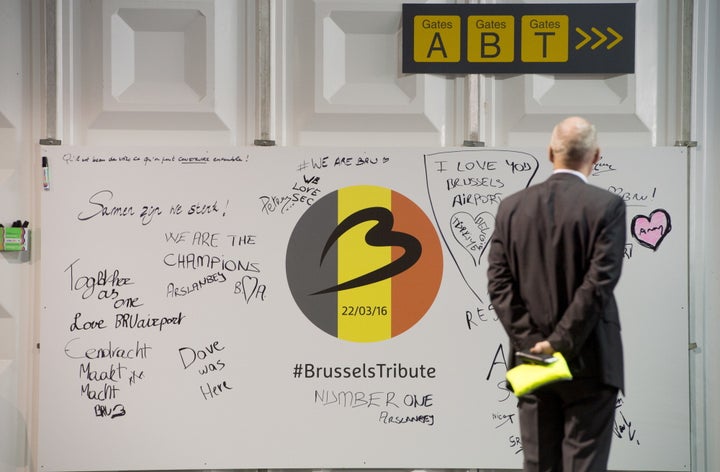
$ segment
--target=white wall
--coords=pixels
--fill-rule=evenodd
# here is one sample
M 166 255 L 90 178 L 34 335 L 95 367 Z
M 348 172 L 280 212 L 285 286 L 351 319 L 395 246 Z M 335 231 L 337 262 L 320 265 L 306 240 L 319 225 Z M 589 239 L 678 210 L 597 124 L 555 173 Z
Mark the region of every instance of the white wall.
M 620 76 L 486 75 L 470 81 L 465 76 L 409 75 L 400 74 L 400 0 L 339 1 L 272 1 L 272 138 L 280 145 L 457 146 L 473 132 L 489 146 L 545 146 L 551 125 L 564 115 L 583 114 L 597 123 L 603 144 L 642 147 L 671 145 L 680 137 L 680 1 L 671 0 L 641 0 L 637 1 L 636 74 Z M 259 135 L 256 113 L 255 18 L 256 2 L 228 0 L 58 0 L 60 101 L 57 135 L 66 145 L 155 144 L 251 145 Z M 692 435 L 695 452 L 693 471 L 720 471 L 719 360 L 720 250 L 715 242 L 720 236 L 720 215 L 719 112 L 718 7 L 716 0 L 695 0 L 692 136 L 699 146 L 691 151 L 690 339 L 700 346 L 691 355 Z M 37 220 L 36 195 L 39 175 L 33 146 L 50 132 L 45 129 L 43 51 L 44 0 L 3 0 L 0 4 L 0 43 L 15 46 L 0 48 L 0 223 L 8 224 L 17 219 Z M 0 255 L 0 471 L 35 470 L 37 301 L 34 290 L 40 253 Z M 472 107 L 467 105 L 467 96 L 478 96 Z M 477 130 L 468 125 L 477 118 Z
M 0 48 L 0 156 L 0 222 L 6 226 L 17 220 L 31 220 L 33 204 L 30 190 L 29 163 L 32 138 L 31 116 L 32 98 L 30 15 L 29 3 L 18 1 L 0 2 L 0 41 L 5 47 Z M 0 252 L 0 470 L 14 470 L 28 466 L 28 437 L 31 432 L 29 421 L 33 410 L 32 395 L 28 385 L 34 377 L 31 334 L 33 314 L 31 307 L 32 267 L 29 254 Z

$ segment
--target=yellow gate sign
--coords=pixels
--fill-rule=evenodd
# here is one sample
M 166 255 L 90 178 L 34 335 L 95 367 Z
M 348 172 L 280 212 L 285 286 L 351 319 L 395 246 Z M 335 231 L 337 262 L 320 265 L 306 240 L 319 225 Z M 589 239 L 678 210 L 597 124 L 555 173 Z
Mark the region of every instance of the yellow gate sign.
M 523 15 L 522 20 L 522 33 L 521 37 L 522 53 L 521 61 L 529 63 L 538 62 L 567 62 L 569 57 L 568 53 L 569 47 L 568 39 L 569 35 L 569 19 L 567 15 Z
M 614 3 L 610 4 L 403 4 L 403 73 L 634 73 L 635 3 Z
M 514 61 L 515 21 L 514 16 L 506 15 L 469 15 L 467 23 L 467 62 L 510 62 Z
M 414 50 L 414 61 L 419 62 L 459 62 L 460 58 L 461 26 L 460 17 L 451 15 L 447 16 L 440 15 L 432 16 L 419 15 L 414 18 L 414 35 L 416 43 Z

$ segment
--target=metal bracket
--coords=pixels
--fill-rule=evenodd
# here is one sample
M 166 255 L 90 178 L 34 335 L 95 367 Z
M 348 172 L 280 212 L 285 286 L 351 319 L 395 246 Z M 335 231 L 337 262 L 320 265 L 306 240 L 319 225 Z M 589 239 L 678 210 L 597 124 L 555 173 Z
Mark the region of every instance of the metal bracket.
M 49 146 L 61 145 L 61 140 L 53 138 L 46 138 L 44 139 L 40 139 L 39 142 L 40 145 L 51 145 Z
M 485 142 L 483 141 L 468 140 L 464 140 L 462 146 L 465 147 L 485 147 Z
M 254 141 L 254 145 L 259 146 L 275 146 L 275 141 L 270 139 L 255 139 Z

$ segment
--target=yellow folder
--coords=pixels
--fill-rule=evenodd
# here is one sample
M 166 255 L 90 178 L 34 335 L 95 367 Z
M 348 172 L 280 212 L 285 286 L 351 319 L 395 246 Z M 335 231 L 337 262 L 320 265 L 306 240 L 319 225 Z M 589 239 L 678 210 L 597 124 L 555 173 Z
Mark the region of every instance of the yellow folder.
M 529 393 L 542 386 L 555 382 L 572 379 L 572 375 L 564 358 L 561 353 L 557 352 L 553 354 L 557 361 L 546 365 L 525 363 L 517 366 L 507 371 L 506 378 L 510 384 L 516 396 L 521 396 Z

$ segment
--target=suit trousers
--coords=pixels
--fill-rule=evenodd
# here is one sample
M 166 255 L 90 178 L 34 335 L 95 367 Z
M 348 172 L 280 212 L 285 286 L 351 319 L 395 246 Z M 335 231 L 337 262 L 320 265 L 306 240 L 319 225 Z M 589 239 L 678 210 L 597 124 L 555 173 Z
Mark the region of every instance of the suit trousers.
M 518 402 L 520 431 L 524 457 L 524 471 L 529 472 L 603 472 L 607 470 L 618 391 L 616 387 L 611 387 L 590 379 L 578 379 L 549 385 L 519 398 Z

